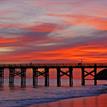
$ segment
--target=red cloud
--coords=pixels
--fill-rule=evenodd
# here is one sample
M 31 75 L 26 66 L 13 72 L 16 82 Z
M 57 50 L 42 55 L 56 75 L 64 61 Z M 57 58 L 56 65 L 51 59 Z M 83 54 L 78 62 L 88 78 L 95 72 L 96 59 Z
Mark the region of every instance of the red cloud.
M 45 24 L 36 25 L 29 28 L 28 29 L 33 31 L 40 32 L 51 32 L 56 29 L 58 25 L 54 24 L 44 23 Z
M 97 29 L 98 30 L 107 30 L 107 20 L 103 19 L 105 18 L 97 17 L 92 16 L 94 17 L 89 16 L 77 15 L 73 15 L 59 14 L 49 14 L 47 15 L 52 16 L 61 17 L 59 18 L 63 19 L 64 22 L 68 24 L 77 25 L 84 25 L 91 26 Z

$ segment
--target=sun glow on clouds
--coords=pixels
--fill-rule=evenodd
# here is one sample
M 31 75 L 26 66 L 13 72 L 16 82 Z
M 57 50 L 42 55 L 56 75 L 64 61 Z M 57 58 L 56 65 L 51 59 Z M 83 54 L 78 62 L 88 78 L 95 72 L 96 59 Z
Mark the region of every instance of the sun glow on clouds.
M 0 47 L 0 54 L 3 53 L 8 52 L 6 53 L 14 51 L 14 49 L 10 47 Z
M 84 56 L 84 61 L 89 62 L 96 62 L 100 61 L 106 62 L 107 56 L 107 43 L 107 11 L 106 13 L 107 7 L 107 0 L 51 0 L 36 0 L 38 1 L 32 0 L 2 0 L 4 1 L 0 1 L 0 59 L 0 63 L 5 62 L 5 63 L 10 62 L 16 62 L 14 63 L 23 62 L 27 62 L 31 61 L 38 62 L 64 62 L 79 62 L 82 56 L 83 58 Z
M 92 62 L 101 61 L 106 62 L 105 60 L 106 56 L 107 48 L 106 51 L 104 47 L 94 46 L 96 47 L 90 46 L 77 46 L 79 47 L 70 48 L 55 50 L 48 51 L 34 52 L 27 52 L 26 54 L 22 53 L 17 55 L 10 54 L 10 57 L 7 59 L 8 56 L 4 55 L 4 59 L 2 56 L 1 59 L 2 60 L 8 60 L 6 61 L 12 60 L 14 63 L 14 59 L 15 61 L 24 62 L 28 62 L 28 61 L 32 62 L 32 61 L 36 62 L 40 61 L 40 62 L 44 61 L 42 62 L 46 61 L 53 62 L 55 61 L 60 62 L 62 59 L 64 62 L 68 61 L 66 62 L 71 62 L 71 60 L 76 62 L 80 62 L 81 61 L 81 57 L 82 58 L 84 62 Z M 97 53 L 99 54 L 96 54 Z

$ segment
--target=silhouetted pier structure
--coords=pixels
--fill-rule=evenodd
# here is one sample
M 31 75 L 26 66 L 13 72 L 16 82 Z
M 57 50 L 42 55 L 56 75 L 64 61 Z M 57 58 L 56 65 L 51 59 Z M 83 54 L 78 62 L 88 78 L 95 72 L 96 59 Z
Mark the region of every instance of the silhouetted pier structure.
M 33 87 L 37 87 L 38 85 L 38 78 L 39 76 L 43 76 L 45 80 L 44 79 L 44 84 L 47 88 L 49 85 L 49 70 L 53 68 L 56 69 L 57 73 L 57 86 L 60 87 L 61 85 L 61 77 L 63 76 L 67 76 L 69 79 L 69 86 L 73 86 L 73 72 L 75 72 L 75 68 L 76 68 L 80 69 L 81 73 L 81 85 L 85 86 L 85 81 L 88 80 L 94 80 L 94 85 L 97 85 L 97 80 L 107 80 L 106 76 L 105 75 L 107 75 L 107 64 L 103 64 L 99 63 L 96 64 L 92 63 L 82 63 L 66 64 L 35 64 L 29 63 L 31 64 L 0 64 L 0 87 L 3 87 L 4 83 L 4 75 L 5 69 L 9 68 L 9 87 L 14 87 L 14 80 L 15 76 L 19 76 L 21 79 L 21 88 L 26 87 L 26 70 L 30 68 L 31 68 L 33 72 L 32 77 L 32 79 Z M 64 69 L 61 68 L 66 68 L 67 70 L 66 72 L 62 70 Z M 98 72 L 98 69 L 102 68 L 101 69 L 103 68 L 104 69 Z M 85 70 L 88 69 L 87 68 L 92 70 L 90 71 Z M 44 69 L 41 71 L 37 70 L 39 69 Z M 90 76 L 93 78 L 86 78 Z M 101 73 L 102 72 L 104 73 Z M 104 76 L 104 79 L 103 77 Z

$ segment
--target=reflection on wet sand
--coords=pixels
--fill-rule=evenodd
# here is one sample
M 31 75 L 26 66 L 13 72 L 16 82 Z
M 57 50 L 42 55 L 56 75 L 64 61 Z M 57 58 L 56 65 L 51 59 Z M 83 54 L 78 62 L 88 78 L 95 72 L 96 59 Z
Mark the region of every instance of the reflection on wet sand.
M 105 94 L 101 95 L 92 97 L 74 98 L 76 99 L 63 100 L 55 102 L 42 104 L 38 104 L 30 106 L 28 107 L 107 107 L 107 94 Z

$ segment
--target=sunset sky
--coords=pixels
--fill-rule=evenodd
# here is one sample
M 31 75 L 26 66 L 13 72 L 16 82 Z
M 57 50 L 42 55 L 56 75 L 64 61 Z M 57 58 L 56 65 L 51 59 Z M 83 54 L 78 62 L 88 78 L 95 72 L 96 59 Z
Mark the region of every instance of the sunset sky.
M 81 60 L 85 62 L 107 62 L 107 0 L 0 0 L 0 63 L 19 63 L 32 62 L 39 63 L 62 62 L 66 63 L 71 62 L 80 62 Z

